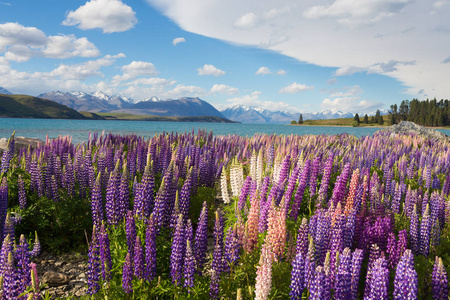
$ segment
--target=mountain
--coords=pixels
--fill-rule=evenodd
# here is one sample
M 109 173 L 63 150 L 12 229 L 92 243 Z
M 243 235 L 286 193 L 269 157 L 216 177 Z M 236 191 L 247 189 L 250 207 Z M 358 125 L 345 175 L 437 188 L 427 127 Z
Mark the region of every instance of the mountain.
M 24 95 L 0 95 L 0 116 L 4 117 L 19 118 L 28 118 L 73 119 L 89 119 L 73 109 L 50 100 Z
M 284 111 L 271 111 L 259 108 L 245 106 L 243 105 L 236 105 L 221 111 L 222 114 L 227 118 L 234 121 L 238 121 L 244 123 L 257 123 L 280 124 L 288 124 L 293 120 L 298 121 L 300 113 L 295 113 Z M 320 112 L 308 113 L 302 113 L 303 120 L 313 119 L 324 119 L 347 118 L 355 116 L 350 113 L 345 113 L 334 110 L 324 110 Z
M 108 112 L 114 110 L 131 107 L 133 104 L 131 99 L 126 98 L 116 95 L 109 95 L 105 93 L 100 91 L 88 94 L 83 92 L 66 92 L 54 91 L 39 95 L 38 97 L 54 101 L 59 103 L 70 107 L 78 111 L 103 112 Z
M 11 95 L 12 93 L 4 88 L 2 87 L 0 87 L 0 94 Z
M 122 113 L 140 115 L 146 115 L 169 116 L 182 117 L 205 116 L 212 116 L 221 118 L 225 118 L 224 115 L 207 102 L 197 98 L 186 97 L 178 99 L 171 99 L 163 100 L 153 97 L 147 100 L 141 101 L 128 108 L 112 111 L 110 113 Z

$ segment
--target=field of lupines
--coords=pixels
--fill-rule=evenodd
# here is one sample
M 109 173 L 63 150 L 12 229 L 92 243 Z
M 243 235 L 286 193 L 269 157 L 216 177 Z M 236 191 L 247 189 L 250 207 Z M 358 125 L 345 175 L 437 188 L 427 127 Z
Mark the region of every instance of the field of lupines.
M 10 139 L 1 161 L 0 212 L 0 231 L 3 241 L 0 258 L 0 286 L 3 299 L 39 299 L 43 296 L 32 258 L 41 250 L 62 252 L 74 249 L 88 252 L 88 299 L 389 299 L 448 299 L 449 289 L 447 271 L 450 261 L 450 142 L 432 141 L 413 135 L 390 136 L 387 132 L 360 138 L 344 134 L 335 136 L 298 136 L 256 135 L 252 137 L 218 136 L 202 130 L 183 134 L 166 133 L 146 139 L 142 137 L 92 134 L 86 143 L 74 146 L 68 136 L 49 140 L 35 149 L 22 149 L 14 155 L 14 135 Z M 35 237 L 35 230 L 39 236 L 31 249 L 27 241 Z

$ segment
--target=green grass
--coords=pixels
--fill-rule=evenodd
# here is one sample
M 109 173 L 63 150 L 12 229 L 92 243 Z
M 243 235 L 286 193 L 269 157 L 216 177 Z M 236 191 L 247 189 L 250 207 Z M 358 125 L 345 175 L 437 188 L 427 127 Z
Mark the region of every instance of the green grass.
M 311 120 L 306 120 L 301 124 L 292 124 L 295 125 L 299 125 L 320 126 L 348 126 L 352 127 L 352 124 L 354 119 L 352 118 L 341 118 L 337 119 L 333 119 Z M 388 126 L 388 116 L 383 116 L 384 122 L 384 124 L 382 125 L 375 123 L 364 124 L 362 121 L 359 126 L 360 127 L 373 127 Z

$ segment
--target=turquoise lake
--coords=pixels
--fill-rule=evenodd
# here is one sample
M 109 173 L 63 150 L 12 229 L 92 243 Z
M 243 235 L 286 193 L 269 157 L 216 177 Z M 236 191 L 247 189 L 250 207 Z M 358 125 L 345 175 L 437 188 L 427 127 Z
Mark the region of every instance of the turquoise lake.
M 252 136 L 256 133 L 267 134 L 288 135 L 292 134 L 301 135 L 319 135 L 321 134 L 332 135 L 347 133 L 358 137 L 370 135 L 380 129 L 375 127 L 333 127 L 311 126 L 294 126 L 274 124 L 210 123 L 180 122 L 160 122 L 138 121 L 115 121 L 93 120 L 73 120 L 51 119 L 20 119 L 2 118 L 0 121 L 0 138 L 9 138 L 15 129 L 17 136 L 31 137 L 45 140 L 47 135 L 51 138 L 55 138 L 60 135 L 64 136 L 68 135 L 72 136 L 74 143 L 79 143 L 88 140 L 89 132 L 107 133 L 124 134 L 135 134 L 146 138 L 162 132 L 178 132 L 182 133 L 200 129 L 212 130 L 214 135 L 223 135 L 234 134 L 244 136 Z M 450 129 L 442 129 L 441 132 L 450 135 Z

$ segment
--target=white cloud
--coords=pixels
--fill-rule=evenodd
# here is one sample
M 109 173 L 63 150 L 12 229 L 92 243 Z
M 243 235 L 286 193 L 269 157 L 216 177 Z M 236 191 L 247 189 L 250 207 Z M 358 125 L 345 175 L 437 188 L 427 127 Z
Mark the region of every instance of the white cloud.
M 337 83 L 337 79 L 336 78 L 332 78 L 328 80 L 327 79 L 327 84 L 332 85 L 336 84 Z
M 217 68 L 214 65 L 206 64 L 201 68 L 198 68 L 197 71 L 198 71 L 198 75 L 207 75 L 220 76 L 224 75 L 226 72 L 222 70 Z
M 298 108 L 293 107 L 289 104 L 282 101 L 263 101 L 259 99 L 260 95 L 262 94 L 261 91 L 253 91 L 252 93 L 238 97 L 227 99 L 227 102 L 231 104 L 227 105 L 218 107 L 222 109 L 236 105 L 243 105 L 251 107 L 256 107 L 272 111 L 281 110 L 287 110 L 293 112 L 299 112 Z
M 257 70 L 255 74 L 258 75 L 264 75 L 271 74 L 271 72 L 269 68 L 263 66 L 261 67 Z
M 122 70 L 123 74 L 114 76 L 112 81 L 115 84 L 141 76 L 154 76 L 158 74 L 156 67 L 151 63 L 150 62 L 136 61 L 132 61 L 130 64 L 122 66 L 121 70 Z
M 384 74 L 392 72 L 398 71 L 399 67 L 402 66 L 414 65 L 417 63 L 414 61 L 403 61 L 391 60 L 386 63 L 376 63 L 366 67 L 365 68 L 353 66 L 348 66 L 342 67 L 335 71 L 334 76 L 341 76 L 352 75 L 356 73 L 366 72 L 369 74 L 377 73 L 380 74 Z
M 87 38 L 77 38 L 73 35 L 46 36 L 42 31 L 34 27 L 26 27 L 17 23 L 5 23 L 0 25 L 0 53 L 4 51 L 6 59 L 18 62 L 24 62 L 33 57 L 43 57 L 64 59 L 74 57 L 95 57 L 101 54 L 99 51 Z
M 341 23 L 353 26 L 356 25 L 372 23 L 380 21 L 382 19 L 393 16 L 399 13 L 404 7 L 413 2 L 412 0 L 393 0 L 389 1 L 383 0 L 336 0 L 330 5 L 319 5 L 311 7 L 304 12 L 303 16 L 310 19 L 327 18 L 336 18 Z
M 184 37 L 181 37 L 173 39 L 173 42 L 172 42 L 174 46 L 175 46 L 180 43 L 185 42 L 186 42 L 185 38 Z
M 276 75 L 281 75 L 279 76 L 286 75 L 286 71 L 282 69 L 278 70 L 276 73 Z
M 243 29 L 250 29 L 256 26 L 258 22 L 259 21 L 257 16 L 254 13 L 250 12 L 251 13 L 247 13 L 239 17 L 234 24 L 237 27 Z
M 96 29 L 102 29 L 104 33 L 122 32 L 133 28 L 137 21 L 133 9 L 119 0 L 91 0 L 74 11 L 70 11 L 62 24 L 69 26 L 78 26 L 81 30 Z
M 140 78 L 127 83 L 126 85 L 135 85 L 133 86 L 142 85 L 147 85 L 156 87 L 166 87 L 172 85 L 176 83 L 176 82 L 177 81 L 164 78 L 150 77 L 152 78 Z
M 450 5 L 450 1 L 446 0 L 438 0 L 440 1 L 436 1 L 433 5 L 436 9 L 441 9 L 446 6 L 449 5 Z
M 330 97 L 349 97 L 358 95 L 363 93 L 363 89 L 358 85 L 353 85 L 355 86 L 347 86 L 342 89 L 344 90 L 336 91 L 332 91 Z
M 313 90 L 315 88 L 312 86 L 308 86 L 304 84 L 300 84 L 295 82 L 293 83 L 280 89 L 279 92 L 280 93 L 288 93 L 292 94 L 309 90 Z
M 211 93 L 231 94 L 235 94 L 239 93 L 239 90 L 237 88 L 229 86 L 222 84 L 214 84 L 212 88 L 210 90 Z
M 319 66 L 340 69 L 337 75 L 343 75 L 344 68 L 352 67 L 353 73 L 366 71 L 368 67 L 381 62 L 398 61 L 408 62 L 415 61 L 415 65 L 398 65 L 395 71 L 382 74 L 396 80 L 405 87 L 406 98 L 418 97 L 417 92 L 422 89 L 438 98 L 448 98 L 450 91 L 448 80 L 450 76 L 450 69 L 447 64 L 442 64 L 442 60 L 449 56 L 448 42 L 450 10 L 440 8 L 439 13 L 430 17 L 431 13 L 436 10 L 435 1 L 423 0 L 408 1 L 404 0 L 342 0 L 334 1 L 324 0 L 304 1 L 278 0 L 275 7 L 274 0 L 260 0 L 256 6 L 254 1 L 243 2 L 239 0 L 211 1 L 186 0 L 182 1 L 146 0 L 179 25 L 183 30 L 240 45 L 254 46 L 271 50 L 296 59 L 301 62 Z M 253 13 L 259 21 L 256 26 L 243 30 L 235 25 L 236 20 L 249 12 Z M 264 15 L 272 9 L 290 6 L 290 11 L 269 20 L 264 20 Z M 316 10 L 310 10 L 315 6 L 325 7 L 327 17 Z M 301 17 L 306 11 L 310 14 L 309 18 Z M 420 19 L 420 27 L 416 24 Z
M 166 92 L 165 95 L 170 98 L 189 97 L 198 97 L 206 94 L 206 92 L 203 88 L 196 86 L 192 85 L 190 86 L 186 86 L 182 84 L 178 84 L 175 88 Z
M 99 59 L 79 64 L 71 65 L 65 65 L 63 64 L 49 73 L 49 77 L 58 77 L 64 80 L 84 80 L 90 77 L 99 76 L 103 76 L 99 68 L 112 65 L 116 59 L 125 57 L 124 53 L 112 56 L 108 55 Z
M 270 20 L 275 18 L 283 14 L 290 12 L 291 10 L 290 6 L 284 6 L 286 7 L 278 8 L 273 8 L 263 14 L 263 18 L 266 20 Z
M 345 112 L 356 113 L 361 114 L 365 113 L 369 113 L 377 109 L 379 109 L 384 105 L 379 102 L 373 102 L 366 100 L 362 100 L 358 97 L 339 97 L 332 99 L 327 98 L 322 101 L 321 106 L 322 109 L 335 110 Z

